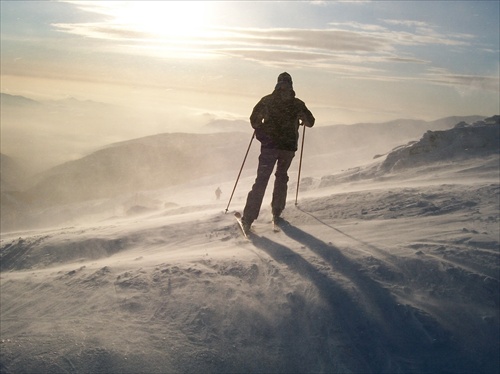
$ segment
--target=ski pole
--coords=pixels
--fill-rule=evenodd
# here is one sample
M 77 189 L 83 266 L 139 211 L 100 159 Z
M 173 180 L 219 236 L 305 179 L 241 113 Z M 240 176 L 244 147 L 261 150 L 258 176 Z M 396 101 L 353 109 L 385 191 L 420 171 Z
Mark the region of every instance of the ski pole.
M 245 155 L 240 169 L 238 175 L 233 189 L 227 206 L 225 210 L 225 213 L 227 213 L 232 199 L 242 171 L 252 143 L 255 136 L 255 129 L 254 131 L 249 144 Z
M 302 137 L 301 148 L 299 164 L 298 178 L 296 192 L 295 202 L 295 206 L 297 206 L 298 202 L 297 204 L 298 197 L 299 187 L 300 182 L 301 170 L 303 154 L 304 147 L 305 131 L 306 127 L 307 126 L 303 125 L 303 132 Z

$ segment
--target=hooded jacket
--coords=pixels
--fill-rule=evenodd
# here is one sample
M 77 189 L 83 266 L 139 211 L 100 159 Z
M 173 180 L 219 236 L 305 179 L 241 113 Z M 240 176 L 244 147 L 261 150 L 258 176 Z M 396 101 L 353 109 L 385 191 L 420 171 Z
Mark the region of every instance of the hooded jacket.
M 256 138 L 260 141 L 263 148 L 267 148 L 291 151 L 296 151 L 298 147 L 299 132 L 298 130 L 300 125 L 304 125 L 311 128 L 316 120 L 303 101 L 295 97 L 295 93 L 291 87 L 278 84 L 272 93 L 262 98 L 255 106 L 250 117 L 251 126 L 255 129 Z

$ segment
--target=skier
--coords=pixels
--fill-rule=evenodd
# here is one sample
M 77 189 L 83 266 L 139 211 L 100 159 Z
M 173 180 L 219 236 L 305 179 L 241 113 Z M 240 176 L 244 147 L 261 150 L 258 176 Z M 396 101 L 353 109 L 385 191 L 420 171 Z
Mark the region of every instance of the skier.
M 253 222 L 258 217 L 267 185 L 271 174 L 276 163 L 275 180 L 271 205 L 274 223 L 278 222 L 281 214 L 285 207 L 287 194 L 288 170 L 297 149 L 299 134 L 298 128 L 301 124 L 311 128 L 316 120 L 303 101 L 295 97 L 292 78 L 286 71 L 278 76 L 277 83 L 273 92 L 263 98 L 256 104 L 250 117 L 251 126 L 255 129 L 255 135 L 261 144 L 261 148 L 256 178 L 251 190 L 248 194 L 246 203 L 241 220 L 244 231 L 248 233 Z
M 219 186 L 215 191 L 216 199 L 219 200 L 222 192 Z

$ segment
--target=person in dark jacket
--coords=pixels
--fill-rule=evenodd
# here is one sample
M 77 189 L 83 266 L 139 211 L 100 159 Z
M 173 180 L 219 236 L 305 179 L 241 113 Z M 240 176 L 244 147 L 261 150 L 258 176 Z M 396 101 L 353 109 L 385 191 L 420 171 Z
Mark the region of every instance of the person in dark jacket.
M 274 223 L 278 221 L 286 204 L 288 176 L 288 170 L 298 147 L 299 131 L 299 126 L 304 125 L 311 128 L 316 120 L 303 101 L 295 97 L 292 79 L 289 73 L 285 72 L 278 76 L 276 87 L 272 93 L 264 97 L 256 104 L 250 117 L 251 126 L 255 129 L 255 135 L 261 144 L 261 150 L 255 183 L 248 195 L 242 218 L 244 229 L 248 232 L 254 220 L 258 217 L 267 185 L 271 174 L 276 164 L 275 180 L 271 205 Z

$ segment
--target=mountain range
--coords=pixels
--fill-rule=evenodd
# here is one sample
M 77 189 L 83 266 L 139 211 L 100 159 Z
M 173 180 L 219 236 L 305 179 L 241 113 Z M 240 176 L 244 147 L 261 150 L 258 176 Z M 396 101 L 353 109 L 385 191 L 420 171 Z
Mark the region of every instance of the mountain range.
M 114 197 L 141 191 L 156 190 L 192 182 L 205 177 L 215 177 L 222 181 L 234 180 L 241 166 L 252 135 L 250 125 L 245 132 L 226 132 L 206 134 L 168 133 L 149 136 L 111 144 L 81 158 L 61 164 L 37 175 L 29 180 L 23 180 L 22 166 L 7 155 L 2 155 L 1 161 L 2 199 L 2 226 L 7 227 L 30 209 L 40 209 L 58 205 Z M 346 125 L 319 126 L 306 130 L 303 157 L 303 176 L 319 177 L 355 167 L 372 163 L 374 159 L 387 154 L 394 148 L 417 140 L 428 131 L 443 131 L 451 129 L 461 123 L 476 123 L 486 118 L 481 116 L 449 117 L 434 121 L 408 120 L 403 119 L 384 123 L 366 123 Z M 250 151 L 244 166 L 244 173 L 251 176 L 255 171 L 259 148 L 257 140 L 251 142 Z

